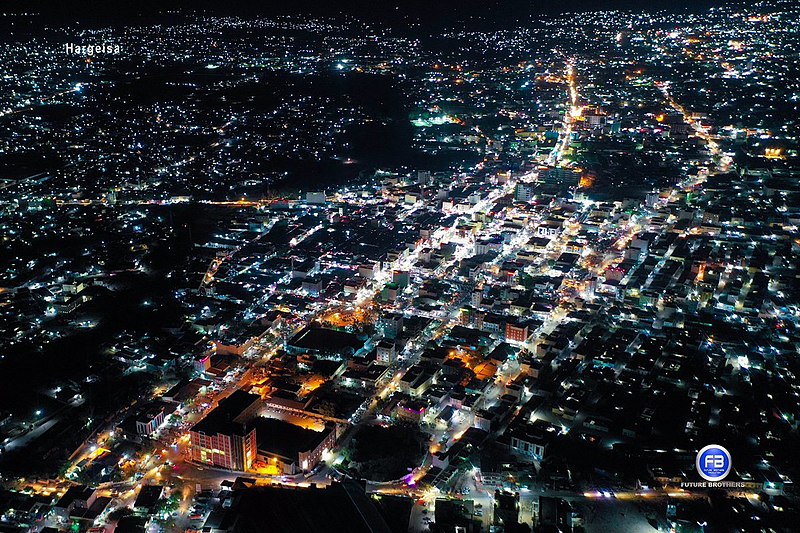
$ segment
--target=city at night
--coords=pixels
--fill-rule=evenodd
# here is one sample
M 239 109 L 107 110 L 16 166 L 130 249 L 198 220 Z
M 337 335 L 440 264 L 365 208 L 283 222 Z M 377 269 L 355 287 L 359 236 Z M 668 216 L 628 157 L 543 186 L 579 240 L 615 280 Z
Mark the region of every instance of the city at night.
M 0 9 L 0 533 L 703 533 L 800 531 L 800 302 L 800 4 L 796 0 L 598 1 L 548 2 L 513 0 L 222 2 L 216 1 L 60 2 L 9 0 Z

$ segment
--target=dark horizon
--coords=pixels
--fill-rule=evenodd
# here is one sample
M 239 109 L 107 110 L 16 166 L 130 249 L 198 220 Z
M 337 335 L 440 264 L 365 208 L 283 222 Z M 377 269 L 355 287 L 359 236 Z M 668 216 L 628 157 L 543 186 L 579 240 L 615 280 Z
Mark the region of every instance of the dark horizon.
M 35 13 L 45 18 L 48 22 L 69 24 L 78 21 L 84 24 L 119 24 L 128 25 L 187 14 L 206 14 L 214 16 L 236 16 L 251 17 L 292 15 L 318 17 L 348 16 L 369 22 L 377 22 L 398 26 L 411 23 L 426 26 L 445 25 L 449 27 L 476 20 L 496 23 L 522 22 L 537 16 L 550 16 L 573 12 L 584 12 L 614 10 L 650 12 L 701 12 L 711 7 L 728 5 L 729 0 L 650 0 L 644 5 L 636 0 L 577 0 L 570 2 L 546 2 L 519 0 L 446 0 L 432 4 L 423 0 L 391 0 L 387 1 L 349 0 L 342 2 L 327 2 L 320 0 L 303 0 L 278 4 L 258 2 L 250 0 L 233 4 L 209 0 L 180 0 L 168 2 L 149 0 L 134 3 L 112 1 L 103 3 L 87 0 L 72 0 L 56 3 L 49 0 L 21 1 L 15 0 L 3 6 L 3 13 Z

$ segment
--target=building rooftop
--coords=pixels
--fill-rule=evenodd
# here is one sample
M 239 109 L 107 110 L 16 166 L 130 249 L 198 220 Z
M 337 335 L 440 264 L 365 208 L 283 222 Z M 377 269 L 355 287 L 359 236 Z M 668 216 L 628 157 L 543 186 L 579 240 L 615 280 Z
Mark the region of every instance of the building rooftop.
M 322 489 L 318 488 L 300 489 L 273 486 L 234 489 L 231 506 L 227 509 L 220 509 L 211 515 L 204 526 L 224 531 L 236 530 L 241 531 L 312 533 L 326 533 L 334 531 L 346 531 L 350 533 L 389 533 L 391 530 L 371 500 L 366 496 L 362 487 L 352 482 L 341 483 Z
M 296 461 L 299 453 L 314 450 L 321 444 L 332 429 L 328 429 L 319 432 L 303 428 L 281 420 L 261 417 L 254 420 L 251 424 L 256 430 L 258 449 L 266 453 L 280 456 L 292 461 Z
M 214 409 L 203 419 L 192 427 L 191 431 L 211 435 L 219 433 L 241 433 L 244 429 L 244 425 L 236 420 L 244 411 L 260 400 L 258 395 L 248 393 L 241 390 L 237 390 L 229 396 L 219 402 L 218 406 Z
M 357 336 L 346 332 L 331 329 L 307 327 L 302 330 L 290 340 L 289 346 L 299 350 L 322 351 L 328 352 L 333 351 L 343 352 L 349 350 L 355 351 L 363 346 L 363 342 L 360 341 Z

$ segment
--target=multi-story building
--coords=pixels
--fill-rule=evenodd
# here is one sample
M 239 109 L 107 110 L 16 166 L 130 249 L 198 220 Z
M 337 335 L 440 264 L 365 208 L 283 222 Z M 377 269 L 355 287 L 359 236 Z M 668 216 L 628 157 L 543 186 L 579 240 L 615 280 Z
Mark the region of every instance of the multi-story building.
M 534 198 L 535 194 L 535 185 L 530 183 L 520 183 L 516 185 L 515 194 L 515 199 L 519 201 L 529 202 Z
M 146 406 L 139 414 L 136 418 L 136 431 L 141 436 L 147 436 L 156 432 L 164 423 L 167 417 L 175 411 L 176 405 L 167 403 L 168 402 L 158 402 L 154 402 Z
M 387 341 L 381 341 L 376 348 L 376 363 L 383 365 L 390 365 L 396 361 L 396 353 L 395 344 Z
M 513 452 L 540 460 L 544 458 L 548 447 L 556 432 L 556 428 L 541 420 L 537 420 L 534 424 L 519 424 L 509 428 L 509 439 L 510 447 Z
M 505 340 L 516 343 L 524 343 L 528 338 L 532 332 L 529 321 L 508 321 L 505 325 Z
M 258 433 L 257 454 L 259 462 L 278 473 L 291 475 L 312 470 L 323 460 L 323 456 L 335 446 L 336 438 L 336 430 L 334 424 L 328 424 L 321 432 L 308 429 L 280 420 L 269 418 L 259 418 L 253 422 L 254 431 Z
M 540 176 L 543 182 L 550 185 L 559 185 L 571 187 L 577 186 L 580 180 L 581 173 L 577 171 L 558 167 L 549 169 L 541 174 Z
M 260 396 L 238 390 L 219 402 L 218 406 L 208 415 L 190 430 L 190 450 L 193 461 L 231 470 L 246 471 L 251 469 L 257 453 L 256 428 L 246 426 L 253 417 L 261 404 Z

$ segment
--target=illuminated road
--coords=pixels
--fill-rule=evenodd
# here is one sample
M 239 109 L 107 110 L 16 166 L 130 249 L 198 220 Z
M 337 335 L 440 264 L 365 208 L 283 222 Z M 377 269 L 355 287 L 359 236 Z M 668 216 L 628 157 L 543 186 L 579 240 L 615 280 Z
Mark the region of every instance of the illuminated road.
M 658 86 L 669 105 L 683 116 L 684 122 L 690 126 L 694 135 L 705 141 L 712 159 L 716 159 L 716 170 L 720 172 L 727 172 L 733 161 L 731 157 L 723 154 L 715 137 L 708 133 L 707 128 L 704 127 L 701 120 L 692 118 L 691 114 L 679 103 L 675 100 L 669 91 L 669 83 L 657 83 Z
M 564 155 L 569 146 L 573 130 L 573 125 L 576 119 L 582 115 L 582 108 L 578 105 L 579 97 L 576 81 L 576 71 L 573 59 L 568 59 L 565 71 L 565 78 L 567 85 L 568 98 L 567 109 L 565 112 L 562 127 L 559 133 L 559 137 L 553 149 L 548 158 L 548 164 L 553 165 L 559 165 Z
M 16 108 L 0 111 L 0 118 L 20 113 L 24 111 L 32 109 L 36 105 L 57 99 L 68 94 L 80 92 L 83 88 L 83 84 L 77 84 L 69 89 L 61 91 L 45 96 L 36 98 L 37 103 L 33 103 L 30 99 L 26 100 L 22 105 Z

